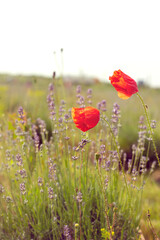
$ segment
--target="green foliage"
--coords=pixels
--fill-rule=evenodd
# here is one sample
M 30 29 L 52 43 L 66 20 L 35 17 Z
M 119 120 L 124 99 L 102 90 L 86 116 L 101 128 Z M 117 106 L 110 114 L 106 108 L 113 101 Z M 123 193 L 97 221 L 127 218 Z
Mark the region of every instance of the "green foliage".
M 72 106 L 76 106 L 75 86 L 64 89 L 60 79 L 54 79 L 54 92 L 50 96 L 54 98 L 55 108 L 55 115 L 50 119 L 49 112 L 46 100 L 49 80 L 32 77 L 27 81 L 20 77 L 22 81 L 7 82 L 5 90 L 8 95 L 7 101 L 2 100 L 4 114 L 1 118 L 1 139 L 0 157 L 1 161 L 0 184 L 0 239 L 71 239 L 95 239 L 139 239 L 138 229 L 140 222 L 142 206 L 142 193 L 146 173 L 142 171 L 142 156 L 149 156 L 149 146 L 147 152 L 143 149 L 149 142 L 136 143 L 137 148 L 131 157 L 132 163 L 129 167 L 124 150 L 130 150 L 124 139 L 133 134 L 133 142 L 137 136 L 139 114 L 135 114 L 132 118 L 125 115 L 120 118 L 120 112 L 117 116 L 118 122 L 112 121 L 112 106 L 115 101 L 119 101 L 122 109 L 126 105 L 114 96 L 110 86 L 104 88 L 104 84 L 92 85 L 93 92 L 92 103 L 95 107 L 98 101 L 108 98 L 107 112 L 101 111 L 101 116 L 110 123 L 110 128 L 102 118 L 96 127 L 85 134 L 76 129 L 69 110 Z M 22 118 L 16 112 L 21 104 L 24 110 Z M 135 109 L 135 100 L 130 100 L 126 104 Z M 127 171 L 124 176 L 120 164 L 120 160 Z M 87 86 L 83 86 L 83 94 L 86 98 Z M 87 141 L 83 148 L 81 146 L 84 139 Z M 126 126 L 134 125 L 137 121 L 137 126 L 131 128 Z M 122 152 L 121 145 L 126 147 Z M 63 111 L 59 111 L 61 105 Z M 63 98 L 66 102 L 62 104 Z M 65 114 L 69 115 L 67 120 Z M 129 110 L 125 108 L 125 113 Z M 135 167 L 136 172 L 132 171 Z M 122 123 L 123 127 L 119 128 Z M 62 118 L 62 122 L 58 119 Z

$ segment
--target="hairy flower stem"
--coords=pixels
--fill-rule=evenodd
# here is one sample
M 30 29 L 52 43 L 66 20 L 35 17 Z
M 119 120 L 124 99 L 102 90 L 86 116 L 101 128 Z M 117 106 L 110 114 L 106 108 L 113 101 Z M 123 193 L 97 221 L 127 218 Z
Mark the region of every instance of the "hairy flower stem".
M 128 187 L 126 178 L 123 166 L 119 151 L 119 148 L 118 148 L 115 136 L 113 132 L 110 124 L 109 121 L 108 122 L 105 118 L 101 117 L 101 119 L 103 119 L 107 124 L 108 125 L 113 138 L 114 142 L 117 152 L 119 160 L 123 175 L 127 190 L 128 193 Z
M 157 151 L 155 143 L 153 136 L 153 130 L 152 130 L 150 121 L 147 109 L 147 107 L 144 102 L 142 97 L 137 93 L 136 93 L 141 102 L 142 106 L 143 106 L 147 121 L 150 133 L 150 137 L 151 136 L 154 149 L 155 155 L 158 161 L 159 166 L 160 166 L 160 162 Z

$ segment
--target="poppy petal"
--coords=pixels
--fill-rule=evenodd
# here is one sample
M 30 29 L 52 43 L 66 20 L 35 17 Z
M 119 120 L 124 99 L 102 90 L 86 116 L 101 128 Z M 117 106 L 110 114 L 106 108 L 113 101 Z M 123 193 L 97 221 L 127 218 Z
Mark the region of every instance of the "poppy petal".
M 111 82 L 111 83 L 117 91 L 118 92 L 118 96 L 123 99 L 127 99 L 137 92 L 138 92 L 138 89 L 137 84 L 134 79 L 133 79 L 124 73 L 120 70 L 116 71 L 114 71 L 113 76 L 110 76 L 109 79 Z
M 118 92 L 118 96 L 123 99 L 127 99 L 131 96 L 128 96 L 125 94 L 121 92 Z
M 99 121 L 100 117 L 100 113 L 99 110 L 90 106 L 89 107 L 81 108 L 72 108 L 72 118 L 74 122 L 75 123 L 77 128 L 78 128 L 84 132 L 85 132 L 92 128 L 96 126 Z

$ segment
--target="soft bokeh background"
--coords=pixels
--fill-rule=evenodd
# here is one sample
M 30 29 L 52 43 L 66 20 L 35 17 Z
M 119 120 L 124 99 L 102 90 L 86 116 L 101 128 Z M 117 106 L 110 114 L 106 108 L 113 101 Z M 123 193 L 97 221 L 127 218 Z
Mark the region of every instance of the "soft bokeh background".
M 153 86 L 160 86 L 160 74 L 159 70 L 160 62 L 160 49 L 159 44 L 160 40 L 159 27 L 160 18 L 159 11 L 159 0 L 133 0 L 111 0 L 80 1 L 70 0 L 27 0 L 6 0 L 0 2 L 0 27 L 1 31 L 0 48 L 0 72 L 30 74 L 40 74 L 50 76 L 53 70 L 60 74 L 63 69 L 64 75 L 84 75 L 97 77 L 107 82 L 109 77 L 115 69 L 120 69 L 137 80 L 143 80 Z M 61 56 L 58 51 L 62 48 L 64 49 L 63 64 L 61 64 Z M 56 57 L 53 55 L 56 51 Z

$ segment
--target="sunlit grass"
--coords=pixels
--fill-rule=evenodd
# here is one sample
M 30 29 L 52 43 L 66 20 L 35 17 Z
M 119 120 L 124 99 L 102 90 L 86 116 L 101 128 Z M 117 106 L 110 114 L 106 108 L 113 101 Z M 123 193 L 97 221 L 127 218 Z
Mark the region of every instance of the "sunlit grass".
M 73 106 L 77 106 L 76 90 L 77 84 L 65 89 L 65 99 L 61 83 L 54 79 L 56 89 L 54 93 L 57 121 L 51 121 L 46 100 L 50 79 L 31 77 L 27 79 L 21 76 L 12 82 L 5 82 L 4 78 L 0 89 L 1 95 L 2 114 L 1 121 L 1 145 L 0 156 L 2 164 L 0 175 L 0 182 L 6 189 L 1 202 L 2 209 L 1 214 L 2 219 L 1 226 L 1 238 L 8 239 L 20 237 L 20 239 L 38 239 L 68 239 L 64 233 L 64 225 L 68 227 L 70 234 L 76 238 L 97 239 L 102 237 L 101 228 L 106 230 L 103 234 L 107 237 L 112 235 L 108 227 L 106 211 L 113 231 L 112 239 L 136 239 L 141 213 L 141 198 L 143 182 L 143 178 L 135 183 L 128 174 L 126 178 L 129 183 L 128 191 L 115 156 L 115 164 L 113 162 L 106 173 L 105 166 L 106 157 L 113 161 L 113 156 L 109 151 L 117 151 L 111 131 L 103 120 L 86 135 L 82 135 L 80 131 L 72 124 L 71 115 L 66 122 L 64 115 L 70 113 L 69 109 Z M 137 144 L 139 116 L 143 115 L 142 107 L 135 96 L 126 101 L 120 100 L 111 85 L 98 83 L 90 86 L 82 85 L 82 94 L 87 102 L 87 89 L 92 87 L 92 104 L 95 108 L 99 102 L 106 99 L 107 111 L 104 115 L 111 121 L 112 115 L 113 103 L 117 102 L 120 106 L 121 112 L 119 134 L 117 138 L 123 151 L 122 156 L 124 169 L 128 166 L 127 161 L 132 158 L 132 143 Z M 143 211 L 141 223 L 142 229 L 145 236 L 152 236 L 146 223 L 147 219 L 147 210 L 150 210 L 152 222 L 158 234 L 159 228 L 159 186 L 148 180 L 143 190 Z M 149 105 L 151 119 L 160 119 L 160 115 L 157 106 L 159 90 L 144 88 L 140 89 L 145 102 Z M 24 126 L 20 124 L 17 112 L 19 106 L 23 106 L 27 122 Z M 96 161 L 96 154 L 100 152 L 103 144 L 105 145 L 104 158 L 99 166 Z M 91 141 L 79 151 L 72 150 L 85 138 Z M 15 158 L 19 153 L 23 160 L 23 167 L 17 165 Z M 61 100 L 65 100 L 64 111 L 61 116 L 59 110 Z M 20 135 L 16 134 L 17 124 L 17 119 L 24 134 Z M 155 134 L 156 140 L 160 140 L 159 127 L 159 121 Z M 27 177 L 23 179 L 19 171 L 25 169 Z M 36 119 L 40 117 L 45 122 L 47 129 Z M 35 140 L 37 133 L 40 138 L 36 148 Z M 153 162 L 154 153 L 150 151 L 150 157 Z M 49 178 L 50 166 L 52 170 L 52 179 Z M 22 183 L 25 183 L 25 189 L 26 193 L 22 193 L 23 187 Z M 60 117 L 64 118 L 62 124 L 58 121 Z M 142 155 L 146 156 L 146 151 L 142 151 Z M 105 188 L 106 178 L 109 179 Z M 107 198 L 108 204 L 104 203 Z M 144 146 L 147 148 L 147 141 Z M 33 125 L 37 126 L 33 130 Z M 139 156 L 137 152 L 137 161 Z
M 155 182 L 155 177 L 151 177 L 153 178 L 149 178 L 144 189 L 143 194 L 143 210 L 141 223 L 141 227 L 146 240 L 150 240 L 153 239 L 153 234 L 149 226 L 148 221 L 147 213 L 149 209 L 151 216 L 151 220 L 154 228 L 158 235 L 159 234 L 160 236 L 160 206 L 159 202 L 160 196 L 160 186 L 159 184 Z

